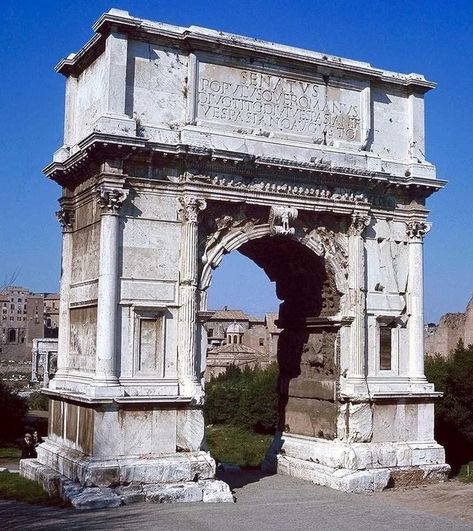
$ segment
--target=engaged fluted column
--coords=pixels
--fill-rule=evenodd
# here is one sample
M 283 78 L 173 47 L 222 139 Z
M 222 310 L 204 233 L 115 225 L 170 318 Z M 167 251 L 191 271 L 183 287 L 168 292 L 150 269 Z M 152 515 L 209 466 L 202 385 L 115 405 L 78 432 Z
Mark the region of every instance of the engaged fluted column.
M 365 318 L 366 296 L 364 247 L 363 232 L 370 222 L 370 217 L 363 213 L 354 213 L 351 222 L 348 232 L 349 238 L 349 271 L 350 303 L 354 317 L 351 325 L 349 374 L 348 375 L 349 379 L 353 381 L 364 381 L 365 377 L 365 337 L 366 333 Z
M 409 348 L 409 378 L 425 380 L 424 367 L 424 325 L 423 296 L 423 238 L 430 229 L 431 225 L 424 221 L 415 220 L 407 223 L 407 235 L 409 239 L 408 250 L 408 263 L 409 267 L 408 276 L 408 285 L 407 302 L 409 319 L 408 324 Z
M 74 210 L 63 205 L 56 215 L 62 227 L 63 234 L 62 239 L 62 250 L 61 269 L 60 292 L 59 319 L 58 330 L 58 346 L 57 369 L 55 377 L 56 382 L 65 377 L 71 368 L 69 356 L 70 340 L 70 315 L 69 311 L 70 295 L 70 288 L 72 276 L 73 236 Z
M 99 271 L 98 288 L 96 354 L 95 383 L 101 385 L 114 385 L 118 384 L 116 352 L 116 329 L 118 305 L 118 262 L 119 238 L 119 210 L 129 192 L 125 189 L 102 187 L 98 192 L 98 203 L 101 210 Z
M 180 213 L 182 222 L 180 265 L 180 289 L 179 332 L 179 339 L 178 364 L 182 395 L 189 395 L 195 391 L 196 385 L 200 385 L 200 377 L 198 373 L 197 362 L 198 354 L 196 348 L 197 325 L 198 253 L 198 213 L 206 208 L 205 200 L 190 196 L 185 196 L 179 199 L 182 206 Z

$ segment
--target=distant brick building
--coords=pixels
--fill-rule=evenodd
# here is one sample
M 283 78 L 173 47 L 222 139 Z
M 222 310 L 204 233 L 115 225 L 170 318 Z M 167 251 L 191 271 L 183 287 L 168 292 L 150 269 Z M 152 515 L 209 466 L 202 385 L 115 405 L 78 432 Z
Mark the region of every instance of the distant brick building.
M 439 355 L 445 358 L 448 358 L 461 340 L 465 346 L 473 344 L 473 296 L 469 302 L 465 311 L 461 313 L 448 313 L 442 316 L 438 325 L 431 323 L 425 326 L 425 353 L 430 356 Z
M 34 338 L 48 337 L 53 338 L 58 336 L 59 295 L 51 293 L 32 293 L 26 288 L 18 286 L 10 286 L 0 294 L 0 360 L 26 361 L 31 359 L 31 353 Z
M 267 313 L 263 319 L 248 315 L 239 310 L 230 310 L 226 309 L 206 312 L 204 326 L 207 331 L 208 344 L 207 353 L 207 366 L 205 376 L 207 380 L 224 372 L 228 366 L 233 365 L 243 368 L 265 367 L 277 359 L 277 341 L 280 331 L 275 324 L 278 313 Z

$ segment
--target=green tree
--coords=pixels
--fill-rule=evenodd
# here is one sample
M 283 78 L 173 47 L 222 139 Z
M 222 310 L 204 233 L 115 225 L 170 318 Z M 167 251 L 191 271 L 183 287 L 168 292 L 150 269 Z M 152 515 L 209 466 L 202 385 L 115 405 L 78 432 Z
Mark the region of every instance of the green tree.
M 278 367 L 276 363 L 263 370 L 255 370 L 246 383 L 241 396 L 239 414 L 239 424 L 249 430 L 260 433 L 274 433 L 277 423 L 278 417 L 277 408 L 278 400 L 277 387 Z
M 241 388 L 238 381 L 225 382 L 220 379 L 213 382 L 207 386 L 206 395 L 206 401 L 204 407 L 204 413 L 207 424 L 234 424 L 238 416 L 241 392 Z
M 465 348 L 461 341 L 448 361 L 441 358 L 426 358 L 426 377 L 435 384 L 437 390 L 443 391 L 444 397 L 436 404 L 435 425 L 435 435 L 439 443 L 445 446 L 447 460 L 455 473 L 463 464 L 473 460 L 473 344 Z
M 273 433 L 277 422 L 277 395 L 276 388 L 278 372 L 277 363 L 265 369 L 258 369 L 252 370 L 246 367 L 242 372 L 238 367 L 232 366 L 228 367 L 226 372 L 211 380 L 206 389 L 206 401 L 204 409 L 207 424 L 227 424 L 262 433 Z
M 24 427 L 26 416 L 28 410 L 27 401 L 19 396 L 17 393 L 9 388 L 0 381 L 0 441 L 3 443 L 12 443 L 17 438 L 23 434 Z

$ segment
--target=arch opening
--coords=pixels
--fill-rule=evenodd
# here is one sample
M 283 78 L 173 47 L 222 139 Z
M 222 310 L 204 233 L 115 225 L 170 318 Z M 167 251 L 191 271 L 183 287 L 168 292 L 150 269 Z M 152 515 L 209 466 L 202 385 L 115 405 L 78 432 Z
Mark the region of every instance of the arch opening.
M 337 289 L 335 274 L 329 262 L 301 242 L 286 236 L 270 236 L 266 234 L 256 238 L 248 238 L 236 250 L 260 267 L 274 284 L 277 297 L 281 300 L 276 321 L 279 330 L 274 359 L 278 365 L 277 391 L 278 395 L 278 420 L 275 433 L 286 432 L 318 438 L 331 439 L 336 437 L 337 406 L 336 401 L 337 353 L 341 293 Z

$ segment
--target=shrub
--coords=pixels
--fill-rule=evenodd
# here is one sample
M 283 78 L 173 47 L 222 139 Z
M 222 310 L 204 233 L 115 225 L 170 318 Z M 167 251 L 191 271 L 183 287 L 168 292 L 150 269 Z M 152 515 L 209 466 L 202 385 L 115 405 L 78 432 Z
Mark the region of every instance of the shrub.
M 274 433 L 277 422 L 277 404 L 278 398 L 276 390 L 278 372 L 278 368 L 275 363 L 266 369 L 259 369 L 251 370 L 247 368 L 243 371 L 234 366 L 230 366 L 225 373 L 211 380 L 207 386 L 206 401 L 204 409 L 207 424 L 226 424 L 240 427 L 250 430 L 263 433 Z
M 260 465 L 265 456 L 272 439 L 271 435 L 256 434 L 235 426 L 221 425 L 208 428 L 206 436 L 209 449 L 213 457 L 219 462 L 231 463 L 243 467 L 256 467 Z
M 459 472 L 460 466 L 473 460 L 473 344 L 466 348 L 460 342 L 451 358 L 447 361 L 439 357 L 426 360 L 426 377 L 435 384 L 437 390 L 443 391 L 444 397 L 436 404 L 435 425 L 435 434 L 437 441 L 445 447 L 447 460 L 454 472 Z
M 49 401 L 46 395 L 36 391 L 31 394 L 28 399 L 28 405 L 30 410 L 34 410 L 47 411 L 48 409 L 48 403 Z
M 264 370 L 256 370 L 248 380 L 240 399 L 239 415 L 238 420 L 240 425 L 250 430 L 260 433 L 274 433 L 278 420 L 277 406 L 278 402 L 278 395 L 276 390 L 278 374 L 278 366 L 275 364 Z
M 14 391 L 8 388 L 4 383 L 0 382 L 0 417 L 1 421 L 0 426 L 0 441 L 6 443 L 14 442 L 16 438 L 20 437 L 23 433 L 25 420 L 28 409 L 26 400 L 22 398 Z

